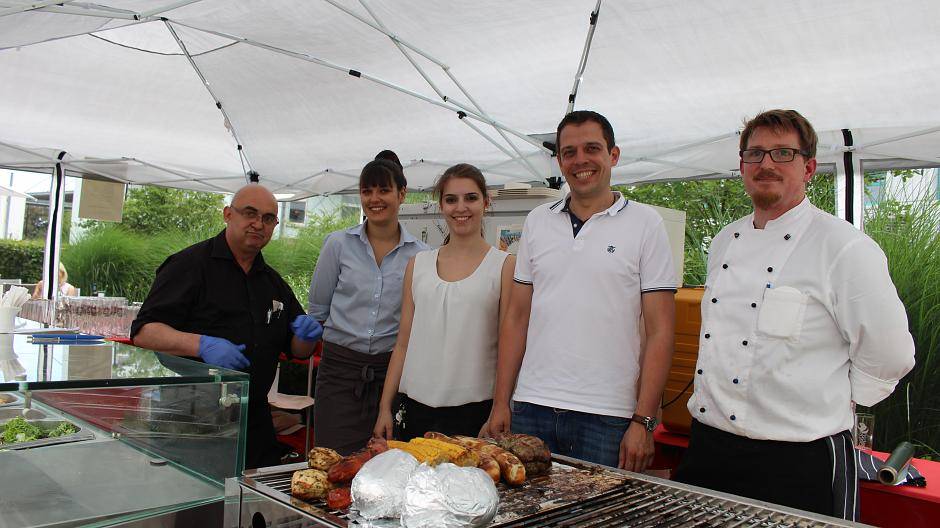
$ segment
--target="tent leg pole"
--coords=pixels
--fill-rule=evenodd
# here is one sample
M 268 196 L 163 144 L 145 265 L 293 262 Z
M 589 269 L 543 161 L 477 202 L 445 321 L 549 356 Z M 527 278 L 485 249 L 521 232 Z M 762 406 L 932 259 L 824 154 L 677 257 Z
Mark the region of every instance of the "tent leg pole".
M 848 129 L 842 129 L 845 146 L 842 158 L 837 161 L 835 182 L 836 188 L 836 210 L 837 216 L 849 222 L 858 229 L 862 230 L 864 217 L 863 210 L 864 182 L 864 175 L 861 169 L 861 161 L 855 154 L 852 132 Z
M 65 198 L 65 178 L 64 167 L 61 161 L 67 153 L 63 150 L 58 156 L 53 170 L 49 196 L 49 212 L 42 274 L 43 286 L 42 299 L 54 300 L 59 287 L 58 282 L 58 272 L 63 214 Z

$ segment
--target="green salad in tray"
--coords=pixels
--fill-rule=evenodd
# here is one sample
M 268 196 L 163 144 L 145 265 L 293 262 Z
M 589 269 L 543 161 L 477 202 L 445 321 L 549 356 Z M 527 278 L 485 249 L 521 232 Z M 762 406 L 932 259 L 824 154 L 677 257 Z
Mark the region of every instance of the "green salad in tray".
M 0 425 L 0 444 L 8 444 L 26 442 L 46 438 L 51 438 L 69 435 L 78 432 L 78 428 L 71 423 L 65 422 L 50 430 L 45 430 L 21 417 L 17 417 L 8 421 L 6 424 Z

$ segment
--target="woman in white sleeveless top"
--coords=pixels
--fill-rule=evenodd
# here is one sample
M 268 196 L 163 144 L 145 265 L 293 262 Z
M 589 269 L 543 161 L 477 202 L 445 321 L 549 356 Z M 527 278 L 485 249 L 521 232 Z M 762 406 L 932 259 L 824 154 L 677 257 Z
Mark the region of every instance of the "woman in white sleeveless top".
M 442 214 L 449 228 L 449 234 L 440 249 L 418 253 L 409 263 L 405 273 L 399 335 L 390 360 L 374 432 L 375 436 L 392 438 L 396 418 L 399 423 L 393 435 L 405 441 L 428 431 L 476 436 L 489 414 L 496 369 L 498 330 L 508 299 L 514 264 L 514 257 L 489 245 L 483 237 L 482 222 L 489 199 L 483 174 L 473 165 L 458 164 L 445 171 L 435 186 Z M 393 404 L 399 391 L 401 404 L 399 416 L 393 417 Z

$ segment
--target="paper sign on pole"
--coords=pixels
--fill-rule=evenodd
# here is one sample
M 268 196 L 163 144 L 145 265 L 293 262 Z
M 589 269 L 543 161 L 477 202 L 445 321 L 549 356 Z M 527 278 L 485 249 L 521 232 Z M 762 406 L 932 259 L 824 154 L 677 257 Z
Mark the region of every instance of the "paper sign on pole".
M 125 192 L 125 184 L 113 182 L 94 180 L 85 178 L 82 182 L 78 211 L 79 218 L 111 222 L 121 222 Z

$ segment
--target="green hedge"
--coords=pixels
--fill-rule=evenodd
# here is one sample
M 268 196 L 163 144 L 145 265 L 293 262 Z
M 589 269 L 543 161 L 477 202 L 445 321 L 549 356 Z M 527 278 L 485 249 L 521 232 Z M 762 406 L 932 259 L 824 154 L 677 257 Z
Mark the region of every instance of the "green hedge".
M 90 295 L 94 291 L 104 291 L 109 295 L 126 297 L 130 301 L 143 301 L 149 291 L 157 267 L 170 255 L 194 243 L 214 236 L 219 232 L 214 229 L 190 232 L 169 231 L 154 235 L 147 235 L 129 231 L 121 226 L 112 225 L 93 230 L 76 243 L 63 248 L 62 259 L 69 272 L 69 282 L 80 288 L 83 294 Z M 280 273 L 292 288 L 302 305 L 306 307 L 307 289 L 324 239 L 330 232 L 347 226 L 350 222 L 325 217 L 313 219 L 312 223 L 301 230 L 297 237 L 272 240 L 263 251 L 266 262 Z M 40 244 L 37 274 L 42 262 L 42 248 Z
M 2 240 L 0 242 L 0 278 L 11 279 L 19 278 L 24 283 L 35 283 L 40 279 L 42 271 L 44 247 L 42 242 L 34 241 Z

